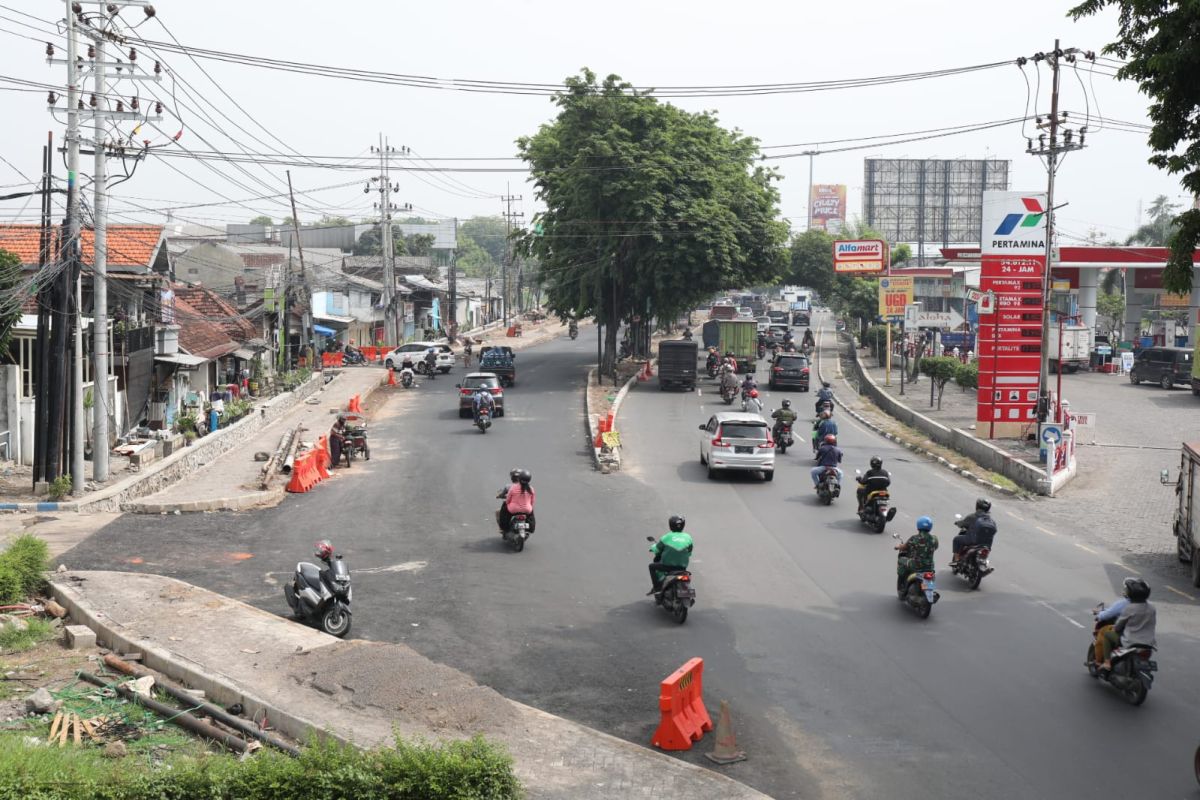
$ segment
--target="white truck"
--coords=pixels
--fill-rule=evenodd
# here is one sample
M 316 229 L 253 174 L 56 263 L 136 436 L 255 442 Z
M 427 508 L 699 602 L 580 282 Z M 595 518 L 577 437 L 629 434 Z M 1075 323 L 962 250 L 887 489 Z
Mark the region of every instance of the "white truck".
M 1094 341 L 1092 328 L 1076 324 L 1065 324 L 1061 327 L 1051 323 L 1047 348 L 1051 373 L 1057 373 L 1060 359 L 1063 372 L 1074 373 L 1081 367 L 1085 368 L 1089 366 Z

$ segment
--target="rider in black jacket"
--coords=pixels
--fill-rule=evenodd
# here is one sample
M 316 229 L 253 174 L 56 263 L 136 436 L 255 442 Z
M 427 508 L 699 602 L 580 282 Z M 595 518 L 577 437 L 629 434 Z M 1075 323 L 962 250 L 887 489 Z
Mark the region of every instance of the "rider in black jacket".
M 857 490 L 858 508 L 862 511 L 867 495 L 871 492 L 885 490 L 890 486 L 890 473 L 882 467 L 882 460 L 877 456 L 873 456 L 870 461 L 870 469 L 856 479 L 860 485 Z

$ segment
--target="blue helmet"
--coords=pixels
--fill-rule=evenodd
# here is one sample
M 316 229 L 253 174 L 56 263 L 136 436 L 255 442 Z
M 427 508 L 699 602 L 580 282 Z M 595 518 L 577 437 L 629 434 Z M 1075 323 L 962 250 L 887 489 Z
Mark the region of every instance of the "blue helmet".
M 916 520 L 916 526 L 918 531 L 925 532 L 931 531 L 933 527 L 933 520 L 928 516 L 922 516 Z

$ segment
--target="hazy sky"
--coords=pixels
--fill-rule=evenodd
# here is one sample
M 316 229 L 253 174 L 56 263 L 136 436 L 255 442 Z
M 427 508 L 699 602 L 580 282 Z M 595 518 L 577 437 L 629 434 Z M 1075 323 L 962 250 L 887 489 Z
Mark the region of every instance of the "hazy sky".
M 1099 50 L 1115 33 L 1114 14 L 1074 24 L 1064 16 L 1072 2 L 1019 0 L 1000 5 L 941 0 L 760 3 L 662 2 L 583 4 L 567 2 L 307 3 L 160 0 L 157 16 L 183 44 L 289 60 L 449 78 L 554 83 L 586 66 L 603 75 L 614 72 L 640 86 L 756 84 L 839 79 L 916 72 L 1008 60 L 1051 48 L 1056 35 L 1068 46 Z M 181 80 L 174 88 L 182 122 L 172 115 L 138 135 L 162 143 L 182 127 L 181 145 L 194 149 L 265 151 L 267 147 L 216 114 L 210 103 L 275 150 L 284 149 L 272 135 L 301 153 L 368 159 L 380 132 L 425 158 L 512 157 L 515 139 L 554 116 L 549 98 L 389 86 L 292 74 L 206 60 L 198 63 L 271 134 L 250 120 L 185 56 L 164 53 L 164 62 Z M 1026 84 L 1016 65 L 892 86 L 798 94 L 670 100 L 689 110 L 713 109 L 725 126 L 739 128 L 767 145 L 786 145 L 932 129 L 1022 116 L 1026 107 Z M 1179 182 L 1148 165 L 1144 134 L 1101 129 L 1089 135 L 1087 149 L 1069 156 L 1059 173 L 1060 227 L 1068 235 L 1083 236 L 1092 226 L 1121 239 L 1135 227 L 1139 205 L 1162 193 L 1182 200 Z M 247 199 L 284 190 L 284 169 L 214 163 L 217 173 L 190 159 L 151 159 L 114 192 L 115 221 L 162 221 L 165 207 L 209 203 L 173 212 L 184 220 L 246 221 L 258 210 L 279 218 L 288 213 L 284 201 Z M 815 182 L 848 184 L 852 216 L 860 211 L 864 156 L 1010 159 L 1013 190 L 1044 189 L 1045 169 L 1026 149 L 1017 126 L 817 157 Z M 504 173 L 397 174 L 400 200 L 426 216 L 466 216 L 497 213 L 509 183 L 527 215 L 536 209 L 523 172 Z M 45 64 L 44 42 L 52 38 L 17 24 L 43 25 L 18 11 L 48 20 L 62 18 L 63 2 L 0 0 L 0 29 L 36 37 L 37 42 L 0 32 L 0 75 L 62 84 L 66 69 Z M 64 126 L 47 114 L 44 92 L 0 91 L 0 156 L 34 177 L 47 129 L 60 141 Z M 1063 108 L 1145 124 L 1147 101 L 1131 86 L 1097 74 L 1092 83 L 1081 69 L 1084 91 L 1073 70 L 1063 73 Z M 322 211 L 354 217 L 370 216 L 376 195 L 362 193 L 364 173 L 296 168 L 292 178 L 298 190 L 352 184 L 306 196 L 300 218 L 311 221 Z M 806 207 L 808 158 L 772 161 L 782 171 L 782 214 L 802 230 Z M 0 202 L 0 218 L 36 219 L 36 200 L 18 218 L 25 201 Z M 148 40 L 169 41 L 165 28 L 153 19 L 137 29 Z M 0 187 L 23 181 L 14 169 L 0 160 Z M 1049 109 L 1048 70 L 1042 68 L 1039 112 Z M 459 166 L 516 167 L 519 162 L 457 162 Z M 170 98 L 172 81 L 142 89 Z M 197 106 L 220 123 L 220 131 L 202 119 Z M 128 8 L 122 16 L 137 23 L 141 12 Z M 143 48 L 139 64 L 153 59 Z

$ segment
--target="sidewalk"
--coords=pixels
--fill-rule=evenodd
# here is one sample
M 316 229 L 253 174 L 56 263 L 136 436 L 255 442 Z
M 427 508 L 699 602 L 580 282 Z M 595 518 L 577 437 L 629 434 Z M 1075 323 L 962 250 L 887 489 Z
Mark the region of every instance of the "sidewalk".
M 285 495 L 286 477 L 278 474 L 267 492 L 258 489 L 263 463 L 254 460 L 255 453 L 262 451 L 273 454 L 284 432 L 303 424 L 302 441 L 314 441 L 332 426 L 336 412 L 345 410 L 350 397 L 358 393 L 367 408 L 372 404 L 368 398 L 387 380 L 387 371 L 378 366 L 345 368 L 311 398 L 318 400 L 317 404 L 300 403 L 238 447 L 226 452 L 165 490 L 129 504 L 128 510 L 137 513 L 161 513 L 239 510 L 278 504 Z M 375 406 L 380 403 L 383 395 L 376 395 Z
M 171 578 L 149 574 L 110 572 L 56 573 L 51 585 L 53 596 L 70 610 L 73 623 L 91 626 L 103 645 L 125 652 L 142 652 L 144 665 L 201 690 L 221 706 L 241 702 L 249 719 L 266 717 L 274 728 L 303 741 L 312 730 L 324 730 L 341 739 L 366 747 L 391 743 L 394 734 L 431 739 L 466 738 L 478 733 L 507 747 L 529 798 L 571 798 L 575 800 L 682 797 L 692 800 L 761 800 L 767 796 L 719 774 L 504 698 L 458 671 L 426 659 L 405 645 L 337 640 L 311 628 Z M 657 718 L 657 708 L 646 708 L 648 718 Z M 698 746 L 713 747 L 710 734 Z

